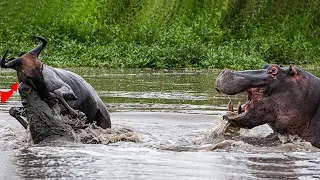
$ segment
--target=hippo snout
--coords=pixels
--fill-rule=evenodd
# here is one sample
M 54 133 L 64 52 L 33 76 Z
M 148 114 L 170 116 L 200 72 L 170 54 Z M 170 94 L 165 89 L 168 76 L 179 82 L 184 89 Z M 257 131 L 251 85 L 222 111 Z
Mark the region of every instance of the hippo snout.
M 218 93 L 219 91 L 220 93 L 220 82 L 217 77 L 215 84 L 214 83 L 214 87 Z
M 214 88 L 219 92 L 226 93 L 224 94 L 232 95 L 242 92 L 248 88 L 250 84 L 250 80 L 249 80 L 242 76 L 230 70 L 225 70 L 221 72 L 220 73 L 216 80 Z
M 220 89 L 220 82 L 217 78 L 214 86 L 214 88 L 215 88 L 217 92 L 221 92 Z
M 233 76 L 233 71 L 229 70 L 224 70 L 220 72 L 217 78 L 217 80 L 218 80 L 230 77 L 231 76 Z
M 224 70 L 220 72 L 216 79 L 214 87 L 215 88 L 217 92 L 221 92 L 221 86 L 222 82 L 225 78 L 225 77 L 230 75 L 227 75 L 233 72 L 230 70 Z

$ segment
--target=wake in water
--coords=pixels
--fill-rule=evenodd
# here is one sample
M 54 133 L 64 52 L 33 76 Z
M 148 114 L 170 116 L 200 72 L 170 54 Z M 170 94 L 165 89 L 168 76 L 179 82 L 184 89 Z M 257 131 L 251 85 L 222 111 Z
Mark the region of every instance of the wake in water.
M 26 137 L 24 136 L 17 136 L 18 133 L 19 135 L 21 130 L 22 132 L 22 127 L 20 128 L 13 128 L 8 125 L 0 125 L 0 141 L 1 147 L 0 145 L 0 150 L 9 150 L 16 149 L 20 148 L 23 141 Z
M 260 126 L 249 130 L 237 128 L 230 126 L 229 123 L 221 118 L 215 118 L 212 125 L 208 129 L 201 133 L 194 134 L 188 137 L 188 133 L 183 133 L 185 131 L 191 131 L 187 128 L 193 128 L 193 125 L 188 125 L 177 131 L 181 131 L 184 136 L 169 136 L 165 138 L 162 137 L 162 133 L 166 134 L 171 132 L 169 131 L 163 131 L 163 128 L 159 127 L 155 127 L 155 129 L 160 128 L 158 132 L 150 132 L 146 130 L 143 132 L 133 130 L 134 128 L 121 125 L 115 125 L 110 129 L 103 129 L 93 124 L 86 124 L 84 118 L 71 119 L 65 115 L 63 118 L 66 124 L 70 125 L 73 129 L 77 141 L 86 144 L 107 144 L 119 142 L 132 142 L 137 144 L 133 146 L 142 146 L 155 149 L 170 151 L 188 151 L 192 152 L 197 151 L 231 151 L 235 150 L 246 151 L 260 151 L 269 152 L 286 151 L 299 150 L 308 151 L 313 150 L 317 151 L 318 149 L 311 146 L 311 144 L 296 136 L 274 134 L 271 128 L 267 125 Z M 28 146 L 33 144 L 28 131 L 22 136 L 16 136 L 22 132 L 26 132 L 22 128 L 14 129 L 7 127 L 1 127 L 2 131 L 0 133 L 0 140 L 3 140 L 7 147 L 2 147 L 6 149 L 12 149 L 24 146 Z M 12 132 L 18 130 L 20 132 Z M 179 124 L 177 127 L 181 127 Z M 56 141 L 52 143 L 57 143 Z
M 108 144 L 122 141 L 127 142 L 140 142 L 143 146 L 162 150 L 175 151 L 179 152 L 184 151 L 194 152 L 195 151 L 235 150 L 256 151 L 265 151 L 269 152 L 276 151 L 281 151 L 304 150 L 302 151 L 318 150 L 309 143 L 296 136 L 288 135 L 284 135 L 273 133 L 272 129 L 267 125 L 260 126 L 249 130 L 233 127 L 226 121 L 221 118 L 217 118 L 209 129 L 198 136 L 190 140 L 185 140 L 181 142 L 174 142 L 158 139 L 152 134 L 145 132 L 137 132 L 127 127 L 115 126 L 111 129 L 103 129 L 93 124 L 84 124 L 80 126 L 85 126 L 87 127 L 74 130 L 81 143 L 98 144 Z
M 98 127 L 94 124 L 90 124 L 84 129 L 79 129 L 75 131 L 78 137 L 82 143 L 91 144 L 106 144 L 113 143 L 121 141 L 130 142 L 139 142 L 140 136 L 143 136 L 137 132 L 135 132 L 130 129 L 122 127 L 117 127 L 117 126 L 110 129 L 103 129 L 100 127 Z
M 110 129 L 104 129 L 98 126 L 94 123 L 89 124 L 85 123 L 87 118 L 84 116 L 78 117 L 74 119 L 69 116 L 70 115 L 61 116 L 63 121 L 66 125 L 70 126 L 73 131 L 72 133 L 75 138 L 76 142 L 80 142 L 86 144 L 105 144 L 114 143 L 122 141 L 127 142 L 140 142 L 141 137 L 141 133 L 135 132 L 129 128 L 123 127 L 119 125 L 118 126 L 114 126 Z M 21 134 L 21 132 L 13 133 L 11 128 L 7 127 L 1 127 L 2 131 L 0 133 L 0 140 L 7 141 L 10 136 L 11 140 L 8 142 L 11 142 L 17 146 L 21 145 L 26 146 L 34 145 L 29 128 L 25 131 L 21 126 L 20 131 L 25 132 L 25 135 L 19 137 L 13 134 Z M 54 143 L 63 143 L 70 141 L 62 137 L 58 139 L 55 137 L 52 138 L 48 137 L 40 144 L 44 145 L 46 144 L 48 145 Z
M 194 143 L 198 145 L 209 145 L 204 150 L 228 149 L 232 148 L 232 149 L 261 151 L 268 150 L 269 152 L 273 150 L 275 151 L 282 150 L 280 151 L 301 150 L 314 150 L 318 151 L 318 149 L 314 147 L 308 142 L 295 135 L 284 135 L 276 133 L 273 133 L 272 129 L 268 125 L 264 125 L 251 129 L 246 129 L 231 127 L 229 123 L 221 118 L 222 119 L 216 119 L 213 125 L 208 130 L 198 137 L 194 139 Z
M 110 129 L 104 129 L 98 126 L 94 123 L 88 124 L 84 123 L 86 122 L 86 117 L 84 116 L 81 117 L 76 120 L 72 119 L 69 115 L 65 115 L 67 116 L 63 116 L 63 121 L 64 119 L 65 124 L 69 124 L 73 129 L 78 140 L 79 141 L 86 144 L 106 144 L 113 143 L 121 141 L 130 142 L 139 142 L 139 139 L 141 135 L 137 132 L 135 132 L 131 129 L 119 126 L 115 126 Z

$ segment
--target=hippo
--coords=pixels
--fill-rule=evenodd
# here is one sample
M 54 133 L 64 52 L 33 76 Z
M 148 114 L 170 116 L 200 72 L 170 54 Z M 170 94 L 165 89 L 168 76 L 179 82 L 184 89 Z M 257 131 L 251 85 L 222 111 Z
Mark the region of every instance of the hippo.
M 236 127 L 251 128 L 267 123 L 276 133 L 293 135 L 297 135 L 303 139 L 310 142 L 315 147 L 320 148 L 320 79 L 312 74 L 292 65 L 288 67 L 282 67 L 272 64 L 263 67 L 263 69 L 238 71 L 224 70 L 218 76 L 215 83 L 215 89 L 219 92 L 229 95 L 235 95 L 243 92 L 248 95 L 247 103 L 238 105 L 238 111 L 236 115 L 232 114 L 223 115 L 223 118 Z

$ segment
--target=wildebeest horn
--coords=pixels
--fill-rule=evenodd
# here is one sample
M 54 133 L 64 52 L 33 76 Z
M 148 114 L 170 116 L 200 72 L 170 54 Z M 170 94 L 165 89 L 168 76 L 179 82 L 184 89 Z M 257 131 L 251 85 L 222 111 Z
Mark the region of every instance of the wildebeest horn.
M 33 36 L 38 39 L 42 42 L 39 46 L 30 51 L 28 52 L 31 54 L 35 55 L 37 58 L 41 52 L 45 47 L 47 43 L 47 40 L 45 38 L 38 36 Z
M 2 68 L 7 68 L 6 64 L 5 66 L 6 61 L 5 60 L 8 52 L 8 48 L 5 53 L 1 59 L 1 62 L 0 63 Z
M 22 63 L 22 58 L 19 57 L 17 58 L 5 63 L 4 66 L 7 68 L 13 68 L 17 66 L 20 66 Z

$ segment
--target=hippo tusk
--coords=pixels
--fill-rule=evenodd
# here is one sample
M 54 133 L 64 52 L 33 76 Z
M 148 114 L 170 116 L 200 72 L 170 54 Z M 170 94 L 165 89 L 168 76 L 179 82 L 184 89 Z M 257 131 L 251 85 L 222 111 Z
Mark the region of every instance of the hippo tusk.
M 242 113 L 241 103 L 240 100 L 237 106 L 237 113 L 240 114 Z
M 234 112 L 233 107 L 232 101 L 230 100 L 228 104 L 228 111 L 233 112 Z

